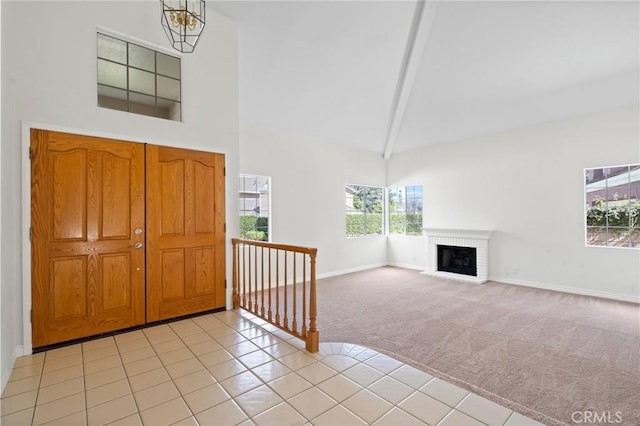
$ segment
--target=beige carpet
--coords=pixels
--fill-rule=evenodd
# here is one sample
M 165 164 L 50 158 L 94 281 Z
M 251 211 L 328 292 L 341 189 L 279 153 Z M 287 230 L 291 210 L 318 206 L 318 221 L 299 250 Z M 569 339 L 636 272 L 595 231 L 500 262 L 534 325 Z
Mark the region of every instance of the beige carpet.
M 640 425 L 640 305 L 490 282 L 476 285 L 424 276 L 417 271 L 388 267 L 324 279 L 318 281 L 318 318 L 321 341 L 349 342 L 364 345 L 389 354 L 426 371 L 547 424 L 575 424 L 572 418 L 581 420 L 584 412 L 609 413 L 612 421 L 622 418 L 622 425 Z

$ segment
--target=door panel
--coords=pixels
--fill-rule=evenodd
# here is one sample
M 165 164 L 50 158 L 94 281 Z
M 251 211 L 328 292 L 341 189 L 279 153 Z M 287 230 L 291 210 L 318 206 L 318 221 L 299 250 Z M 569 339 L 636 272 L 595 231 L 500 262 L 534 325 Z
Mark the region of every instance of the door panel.
M 144 250 L 133 249 L 135 242 L 144 242 L 144 235 L 135 235 L 134 228 L 144 229 L 144 145 L 34 129 L 31 133 L 31 194 L 33 346 L 37 347 L 120 329 L 144 323 L 144 309 L 145 261 Z
M 99 257 L 102 271 L 101 278 L 102 280 L 101 287 L 103 291 L 102 298 L 102 309 L 105 311 L 112 309 L 127 308 L 130 304 L 130 295 L 127 277 L 131 268 L 129 254 L 118 254 L 116 255 L 103 255 Z
M 80 149 L 73 149 L 66 152 L 51 152 L 49 160 L 51 164 L 51 175 L 56 177 L 51 183 L 53 212 L 51 217 L 53 233 L 52 241 L 86 240 L 86 230 L 87 181 L 86 177 L 87 151 Z
M 147 145 L 147 322 L 200 312 L 225 306 L 225 270 L 224 189 L 224 155 L 182 149 Z
M 195 227 L 194 232 L 197 234 L 206 234 L 215 232 L 214 219 L 215 221 L 215 214 L 214 197 L 211 196 L 211 191 L 215 189 L 208 183 L 215 182 L 214 169 L 206 167 L 199 163 L 195 163 L 194 166 L 195 177 L 194 182 L 195 216 Z
M 102 186 L 103 200 L 108 200 L 102 204 L 101 219 L 102 228 L 100 233 L 101 239 L 116 239 L 129 238 L 131 226 L 131 206 L 129 202 L 129 197 L 124 194 L 119 194 L 119 191 L 124 191 L 131 187 L 131 177 L 128 172 L 131 166 L 130 161 L 123 158 L 118 158 L 112 155 L 106 154 L 102 160 L 103 173 Z
M 55 320 L 87 315 L 87 300 L 86 296 L 87 280 L 86 257 L 68 257 L 63 259 L 58 258 L 51 259 L 51 268 L 50 272 L 51 282 L 51 294 L 53 302 L 52 306 L 53 310 L 51 317 Z

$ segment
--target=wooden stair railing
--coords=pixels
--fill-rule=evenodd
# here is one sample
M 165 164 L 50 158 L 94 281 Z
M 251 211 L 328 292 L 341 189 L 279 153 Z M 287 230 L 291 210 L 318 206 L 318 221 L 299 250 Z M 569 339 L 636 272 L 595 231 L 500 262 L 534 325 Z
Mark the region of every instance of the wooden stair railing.
M 233 250 L 233 309 L 241 308 L 248 311 L 283 330 L 305 341 L 306 351 L 317 352 L 319 348 L 319 332 L 317 328 L 316 271 L 316 261 L 317 249 L 233 238 L 232 242 Z

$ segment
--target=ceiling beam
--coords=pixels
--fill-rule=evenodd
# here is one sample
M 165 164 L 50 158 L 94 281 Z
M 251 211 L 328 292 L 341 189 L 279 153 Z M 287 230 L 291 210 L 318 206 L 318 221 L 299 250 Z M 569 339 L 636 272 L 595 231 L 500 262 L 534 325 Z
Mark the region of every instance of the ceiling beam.
M 440 2 L 432 1 L 418 0 L 416 5 L 401 67 L 397 83 L 393 101 L 384 154 L 384 159 L 389 159 L 393 152 L 396 141 L 409 99 L 421 61 L 422 56 L 426 48 L 430 31 L 431 31 L 438 6 Z

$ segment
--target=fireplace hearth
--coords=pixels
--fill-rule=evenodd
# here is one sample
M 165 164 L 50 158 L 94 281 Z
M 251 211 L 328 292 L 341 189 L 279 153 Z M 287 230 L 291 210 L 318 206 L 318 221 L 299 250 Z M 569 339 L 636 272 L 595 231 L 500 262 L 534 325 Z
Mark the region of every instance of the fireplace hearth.
M 476 248 L 472 247 L 466 247 L 443 245 L 437 245 L 437 270 L 440 271 L 473 276 L 477 276 L 477 259 Z

